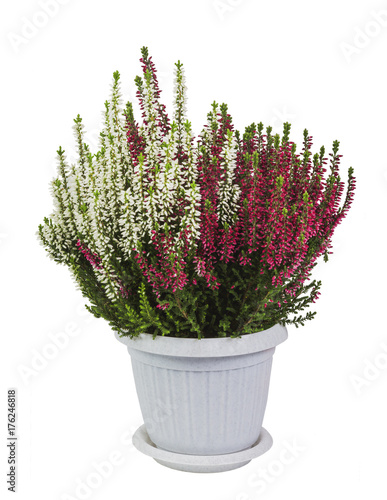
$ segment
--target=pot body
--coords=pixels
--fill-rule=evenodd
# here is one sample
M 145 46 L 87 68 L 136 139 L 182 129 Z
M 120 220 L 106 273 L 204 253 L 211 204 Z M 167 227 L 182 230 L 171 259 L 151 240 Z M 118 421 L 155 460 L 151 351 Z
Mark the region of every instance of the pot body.
M 192 339 L 165 337 L 152 338 L 151 334 L 141 334 L 138 338 L 116 337 L 126 344 L 131 357 L 135 383 L 142 414 L 148 435 L 158 448 L 177 453 L 196 455 L 217 455 L 237 452 L 251 447 L 257 440 L 260 434 L 267 401 L 272 361 L 275 347 L 287 338 L 286 327 L 277 325 L 270 329 L 236 338 Z

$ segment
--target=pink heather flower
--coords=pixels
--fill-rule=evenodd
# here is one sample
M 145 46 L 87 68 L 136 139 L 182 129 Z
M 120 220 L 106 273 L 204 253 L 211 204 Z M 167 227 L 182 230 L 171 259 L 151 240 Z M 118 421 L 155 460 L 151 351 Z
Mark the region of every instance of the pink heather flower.
M 83 254 L 93 267 L 99 270 L 102 270 L 103 268 L 100 257 L 96 253 L 92 253 L 90 249 L 85 246 L 84 247 L 78 238 L 78 240 L 76 244 L 81 252 Z
M 104 270 L 102 265 L 101 260 L 96 253 L 91 252 L 91 250 L 84 245 L 83 246 L 79 239 L 76 244 L 78 248 L 94 268 L 100 270 Z M 116 276 L 112 276 L 113 280 L 119 285 L 120 289 L 120 293 L 123 298 L 128 298 L 131 293 L 133 292 L 129 292 L 123 285 L 120 279 Z
M 162 310 L 164 310 L 168 308 L 170 304 L 168 303 L 164 304 L 158 304 L 156 307 Z

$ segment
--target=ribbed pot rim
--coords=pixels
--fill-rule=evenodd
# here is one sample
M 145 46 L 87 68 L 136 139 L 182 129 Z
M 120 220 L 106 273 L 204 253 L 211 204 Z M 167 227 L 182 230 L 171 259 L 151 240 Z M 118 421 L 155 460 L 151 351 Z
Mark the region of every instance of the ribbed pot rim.
M 134 349 L 151 353 L 169 356 L 194 357 L 221 357 L 247 354 L 262 351 L 276 346 L 285 341 L 288 337 L 288 333 L 286 327 L 278 324 L 270 328 L 259 332 L 243 335 L 239 338 L 222 337 L 220 338 L 202 338 L 204 339 L 157 336 L 154 339 L 152 334 L 143 333 L 138 336 L 131 339 L 130 337 L 120 336 L 115 331 L 115 337 L 122 343 L 127 346 L 129 350 Z

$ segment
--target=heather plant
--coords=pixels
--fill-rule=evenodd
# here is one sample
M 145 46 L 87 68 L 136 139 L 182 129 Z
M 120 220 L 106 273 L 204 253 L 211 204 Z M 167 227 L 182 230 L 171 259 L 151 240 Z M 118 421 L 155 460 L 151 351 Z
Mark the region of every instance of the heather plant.
M 160 335 L 203 338 L 208 337 L 238 336 L 266 329 L 278 323 L 300 325 L 314 317 L 315 312 L 300 313 L 318 298 L 321 282 L 311 279 L 311 272 L 320 256 L 327 262 L 332 246 L 331 240 L 335 229 L 345 217 L 351 205 L 355 187 L 353 169 L 349 168 L 345 198 L 341 205 L 345 185 L 339 174 L 339 142 L 334 140 L 332 153 L 326 159 L 324 147 L 312 154 L 312 137 L 304 130 L 301 152 L 290 139 L 290 123 L 284 123 L 282 137 L 261 123 L 249 125 L 242 134 L 235 130 L 226 105 L 213 102 L 202 132 L 196 139 L 186 115 L 186 88 L 183 64 L 179 61 L 175 66 L 174 111 L 172 121 L 161 102 L 156 70 L 148 51 L 144 46 L 141 59 L 143 75 L 135 79 L 142 116 L 141 125 L 135 120 L 131 102 L 123 108 L 119 72 L 114 72 L 111 96 L 104 107 L 104 127 L 100 135 L 100 149 L 93 153 L 84 141 L 82 118 L 78 117 L 73 121 L 78 153 L 77 164 L 68 165 L 64 149 L 58 148 L 58 176 L 51 184 L 55 210 L 39 227 L 38 236 L 51 258 L 69 268 L 82 293 L 89 300 L 88 310 L 96 316 L 105 318 L 115 331 L 132 337 L 144 332 Z

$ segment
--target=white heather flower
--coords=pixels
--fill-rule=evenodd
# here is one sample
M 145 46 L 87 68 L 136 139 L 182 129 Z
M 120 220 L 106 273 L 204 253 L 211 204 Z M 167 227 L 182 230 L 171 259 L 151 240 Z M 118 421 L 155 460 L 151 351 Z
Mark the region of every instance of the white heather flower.
M 221 222 L 225 224 L 231 225 L 234 213 L 237 213 L 238 207 L 238 203 L 240 196 L 240 188 L 234 181 L 235 177 L 236 159 L 236 140 L 231 130 L 228 130 L 226 140 L 221 155 L 222 160 L 220 165 L 221 173 L 219 183 L 218 200 L 217 213 Z

